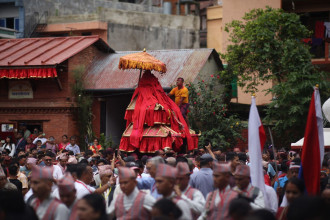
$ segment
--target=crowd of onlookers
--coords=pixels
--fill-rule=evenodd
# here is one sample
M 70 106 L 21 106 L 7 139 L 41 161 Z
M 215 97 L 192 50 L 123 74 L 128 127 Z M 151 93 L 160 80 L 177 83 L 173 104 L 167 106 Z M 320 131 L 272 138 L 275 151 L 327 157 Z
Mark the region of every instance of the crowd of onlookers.
M 42 198 L 57 198 L 56 212 L 51 219 L 106 219 L 116 217 L 120 219 L 129 212 L 133 216 L 138 212 L 142 212 L 141 216 L 156 219 L 213 219 L 213 215 L 220 219 L 290 219 L 328 219 L 330 206 L 330 181 L 329 176 L 330 154 L 326 154 L 322 164 L 321 177 L 321 191 L 319 197 L 306 197 L 304 182 L 298 178 L 300 166 L 299 152 L 280 150 L 274 152 L 272 147 L 266 148 L 262 154 L 262 161 L 264 172 L 265 192 L 251 185 L 249 162 L 249 153 L 236 148 L 223 151 L 221 147 L 208 145 L 185 154 L 176 153 L 170 148 L 166 148 L 151 154 L 129 153 L 121 152 L 110 147 L 100 145 L 98 139 L 94 139 L 88 149 L 82 149 L 78 146 L 76 137 L 63 135 L 61 141 L 57 141 L 51 136 L 47 137 L 42 131 L 35 129 L 31 133 L 23 123 L 15 138 L 7 137 L 0 145 L 0 216 L 8 216 L 3 219 L 40 219 L 49 211 L 47 207 L 53 204 L 51 199 L 43 208 Z M 133 210 L 141 201 L 141 210 Z M 233 198 L 225 197 L 227 191 Z

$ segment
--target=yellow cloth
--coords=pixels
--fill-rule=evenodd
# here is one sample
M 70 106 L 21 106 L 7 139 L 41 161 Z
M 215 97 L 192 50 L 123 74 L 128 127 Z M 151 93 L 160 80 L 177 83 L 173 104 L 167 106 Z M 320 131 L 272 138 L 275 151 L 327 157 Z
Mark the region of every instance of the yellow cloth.
M 175 96 L 175 102 L 178 106 L 180 103 L 181 98 L 184 98 L 182 102 L 182 104 L 190 103 L 188 101 L 189 92 L 187 88 L 183 86 L 181 89 L 178 89 L 178 87 L 173 88 L 169 94 Z

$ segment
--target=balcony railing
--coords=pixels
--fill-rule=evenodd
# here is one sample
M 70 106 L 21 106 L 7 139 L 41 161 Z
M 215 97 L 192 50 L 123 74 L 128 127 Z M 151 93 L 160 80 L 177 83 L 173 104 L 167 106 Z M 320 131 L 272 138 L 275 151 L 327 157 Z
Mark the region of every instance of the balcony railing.
M 311 47 L 310 51 L 313 56 L 312 61 L 313 64 L 326 64 L 330 63 L 329 54 L 330 56 L 329 50 L 330 48 L 329 43 L 330 45 L 330 40 L 318 38 L 312 38 L 308 39 L 304 39 L 303 41 Z

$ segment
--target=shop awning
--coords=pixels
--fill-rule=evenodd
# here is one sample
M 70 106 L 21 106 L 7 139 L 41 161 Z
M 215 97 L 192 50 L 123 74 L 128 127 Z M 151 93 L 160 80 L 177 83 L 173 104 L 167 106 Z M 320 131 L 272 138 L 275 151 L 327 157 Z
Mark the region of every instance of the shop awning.
M 56 68 L 27 68 L 25 69 L 0 69 L 0 78 L 17 79 L 36 78 L 53 78 L 57 77 L 57 73 Z

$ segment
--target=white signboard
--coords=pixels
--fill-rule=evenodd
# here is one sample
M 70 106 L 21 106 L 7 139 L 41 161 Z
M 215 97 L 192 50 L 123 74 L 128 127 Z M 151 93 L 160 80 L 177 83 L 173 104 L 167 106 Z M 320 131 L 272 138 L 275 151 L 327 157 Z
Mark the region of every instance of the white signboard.
M 29 81 L 13 81 L 9 83 L 9 87 L 8 98 L 11 99 L 32 99 L 33 97 L 33 92 L 31 84 L 30 85 Z

